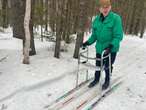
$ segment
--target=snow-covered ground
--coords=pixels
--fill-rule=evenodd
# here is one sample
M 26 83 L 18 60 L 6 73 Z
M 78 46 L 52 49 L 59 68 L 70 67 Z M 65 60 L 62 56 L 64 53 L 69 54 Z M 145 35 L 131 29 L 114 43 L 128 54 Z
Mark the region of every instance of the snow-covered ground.
M 18 39 L 12 38 L 12 33 L 9 31 L 5 33 L 0 33 L 0 110 L 48 110 L 43 107 L 49 104 L 58 97 L 75 87 L 76 81 L 76 75 L 78 67 L 77 60 L 72 58 L 73 54 L 74 46 L 72 43 L 69 47 L 69 52 L 61 52 L 61 58 L 57 59 L 53 57 L 54 53 L 53 49 L 53 43 L 47 42 L 41 42 L 37 39 L 35 42 L 36 45 L 37 55 L 30 57 L 30 65 L 26 65 L 22 64 L 22 57 L 23 59 L 22 50 L 22 41 Z M 146 66 L 145 68 L 146 62 L 146 39 L 141 39 L 134 37 L 130 36 L 126 36 L 121 44 L 121 48 L 114 65 L 115 67 L 113 73 L 113 79 L 117 77 L 122 76 L 123 82 L 121 86 L 116 89 L 113 93 L 108 96 L 102 101 L 93 109 L 98 110 L 110 110 L 108 109 L 115 110 L 146 110 Z M 74 103 L 71 103 L 63 107 L 62 110 L 71 110 L 74 108 L 73 106 L 77 99 L 73 101 Z M 95 51 L 93 45 L 89 49 L 89 53 L 94 56 Z M 87 71 L 81 70 L 81 77 L 86 76 L 83 74 Z M 90 74 L 89 74 L 92 78 L 94 71 L 89 70 Z M 84 94 L 83 98 L 86 98 L 90 92 Z M 79 97 L 78 99 L 79 101 L 81 97 Z

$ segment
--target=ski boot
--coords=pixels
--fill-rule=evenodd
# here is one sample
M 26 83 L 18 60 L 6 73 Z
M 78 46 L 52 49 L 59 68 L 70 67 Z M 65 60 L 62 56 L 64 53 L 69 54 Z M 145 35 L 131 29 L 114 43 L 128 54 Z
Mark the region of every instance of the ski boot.
M 87 86 L 90 88 L 94 87 L 97 83 L 98 84 L 100 77 L 100 71 L 96 71 L 95 73 L 95 77 L 94 80 Z
M 109 70 L 106 70 L 105 73 L 106 73 L 105 80 L 104 84 L 102 86 L 102 90 L 105 90 L 109 87 L 110 83 L 110 77 Z

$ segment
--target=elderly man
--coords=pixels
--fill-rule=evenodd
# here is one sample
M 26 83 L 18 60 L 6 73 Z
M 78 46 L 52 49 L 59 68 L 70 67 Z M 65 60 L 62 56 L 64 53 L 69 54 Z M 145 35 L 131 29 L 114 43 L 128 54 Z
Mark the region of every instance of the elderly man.
M 98 14 L 93 22 L 92 27 L 92 33 L 88 40 L 84 43 L 83 42 L 83 47 L 89 46 L 95 42 L 96 42 L 96 47 L 95 45 L 96 51 L 96 58 L 101 58 L 101 54 L 104 50 L 106 51 L 105 53 L 106 55 L 110 53 L 111 55 L 111 62 L 112 66 L 110 67 L 109 68 L 108 62 L 110 62 L 106 59 L 104 63 L 105 65 L 104 72 L 105 70 L 105 80 L 103 86 L 102 84 L 102 89 L 104 90 L 108 88 L 110 84 L 110 70 L 114 69 L 113 68 L 113 65 L 115 61 L 117 53 L 119 50 L 120 45 L 120 41 L 121 41 L 123 37 L 123 33 L 121 17 L 117 14 L 111 11 L 111 4 L 110 0 L 99 0 L 99 12 L 100 10 L 99 16 Z M 90 88 L 95 86 L 99 82 L 101 73 L 99 72 L 101 71 L 96 70 L 95 72 L 95 76 L 94 80 L 90 83 L 88 87 Z M 96 66 L 100 66 L 100 61 L 96 61 Z M 110 68 L 112 69 L 109 69 Z

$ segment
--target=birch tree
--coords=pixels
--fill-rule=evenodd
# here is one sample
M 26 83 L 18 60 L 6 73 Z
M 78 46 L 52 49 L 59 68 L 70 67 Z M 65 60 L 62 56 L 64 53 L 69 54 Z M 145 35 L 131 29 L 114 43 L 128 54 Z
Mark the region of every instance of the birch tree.
M 23 49 L 24 53 L 24 57 L 23 62 L 25 64 L 29 64 L 30 63 L 29 59 L 29 55 L 30 43 L 30 38 L 31 40 L 30 35 L 30 31 L 29 26 L 31 11 L 31 0 L 26 0 L 26 6 L 25 11 L 24 24 L 25 36 L 25 40 L 24 51 Z

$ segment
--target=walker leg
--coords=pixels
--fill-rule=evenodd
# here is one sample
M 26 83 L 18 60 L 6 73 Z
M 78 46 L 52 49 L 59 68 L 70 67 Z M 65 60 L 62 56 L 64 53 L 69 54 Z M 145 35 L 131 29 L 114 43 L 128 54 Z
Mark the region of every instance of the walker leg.
M 88 72 L 88 68 L 86 71 L 86 82 L 88 79 L 88 75 L 89 77 Z
M 78 86 L 78 82 L 79 72 L 77 72 L 76 79 L 76 88 Z

